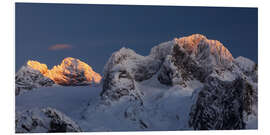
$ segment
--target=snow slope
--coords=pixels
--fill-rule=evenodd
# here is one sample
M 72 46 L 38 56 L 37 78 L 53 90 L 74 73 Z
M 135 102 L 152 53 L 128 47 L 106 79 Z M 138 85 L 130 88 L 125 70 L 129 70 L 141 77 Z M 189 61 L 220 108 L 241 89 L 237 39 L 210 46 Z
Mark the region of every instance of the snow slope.
M 101 90 L 99 87 L 80 86 L 76 87 L 67 87 L 60 86 L 56 87 L 52 87 L 40 88 L 36 90 L 32 91 L 16 96 L 16 110 L 27 110 L 33 108 L 39 108 L 50 107 L 55 108 L 62 112 L 65 112 L 66 116 L 78 115 L 83 108 L 88 104 L 89 100 L 95 97 L 98 97 Z
M 38 90 L 29 92 L 16 97 L 16 111 L 20 112 L 34 108 L 38 108 L 51 107 L 63 112 L 80 126 L 83 131 L 126 131 L 149 130 L 191 130 L 188 126 L 189 109 L 194 101 L 192 93 L 193 91 L 202 87 L 201 82 L 190 82 L 192 87 L 182 88 L 178 88 L 181 86 L 176 86 L 172 87 L 160 84 L 157 79 L 157 76 L 154 76 L 150 79 L 136 84 L 138 89 L 144 90 L 143 100 L 144 104 L 143 106 L 137 105 L 132 102 L 130 102 L 128 97 L 123 98 L 119 101 L 108 105 L 104 104 L 99 95 L 101 91 L 101 87 L 86 87 L 82 86 L 78 87 L 66 87 L 58 86 L 60 87 L 41 88 Z

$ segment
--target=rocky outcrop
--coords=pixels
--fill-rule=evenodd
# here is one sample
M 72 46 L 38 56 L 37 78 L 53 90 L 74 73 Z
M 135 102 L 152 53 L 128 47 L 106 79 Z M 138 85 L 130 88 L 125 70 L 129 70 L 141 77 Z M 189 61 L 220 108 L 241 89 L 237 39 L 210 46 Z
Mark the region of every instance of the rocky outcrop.
M 247 117 L 243 114 L 252 115 L 257 115 L 253 107 L 257 107 L 257 89 L 253 87 L 250 83 L 240 78 L 233 81 L 222 81 L 215 77 L 208 77 L 205 85 L 203 89 L 199 92 L 197 101 L 192 107 L 191 109 L 189 122 L 190 126 L 196 130 L 222 130 L 241 129 L 245 129 L 247 123 L 246 122 Z
M 16 133 L 29 133 L 48 132 L 46 133 L 55 132 L 80 132 L 82 131 L 80 127 L 73 121 L 68 117 L 62 113 L 52 108 L 47 107 L 49 108 L 39 109 L 27 110 L 23 112 L 16 112 L 15 126 L 16 130 L 15 128 Z
M 20 70 L 16 73 L 15 78 L 15 87 L 16 87 L 15 91 L 16 95 L 18 95 L 24 91 L 31 90 L 35 88 L 44 87 L 52 86 L 54 83 L 54 81 L 47 77 L 46 77 L 38 70 L 33 69 L 32 67 L 28 65 L 25 65 L 20 68 Z M 42 71 L 42 72 L 47 70 L 46 69 L 45 66 Z
M 134 79 L 130 74 L 130 73 L 125 70 L 127 69 L 119 69 L 115 71 L 111 71 L 107 74 L 105 80 L 104 78 L 103 90 L 100 95 L 101 95 L 102 99 L 108 101 L 108 102 L 112 101 L 116 101 L 120 99 L 123 96 L 129 96 L 133 98 L 134 100 L 138 100 L 141 101 L 140 94 L 140 93 L 136 88 L 136 83 Z

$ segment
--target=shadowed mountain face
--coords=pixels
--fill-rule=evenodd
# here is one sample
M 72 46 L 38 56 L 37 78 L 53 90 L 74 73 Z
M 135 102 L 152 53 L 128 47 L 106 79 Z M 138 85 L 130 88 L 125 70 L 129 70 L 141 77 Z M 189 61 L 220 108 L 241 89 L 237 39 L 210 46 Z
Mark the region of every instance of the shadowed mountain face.
M 78 125 L 72 120 L 64 114 L 55 109 L 48 107 L 47 108 L 28 110 L 24 112 L 17 113 L 15 122 L 17 129 L 16 128 L 16 133 L 35 132 L 41 132 L 39 131 L 51 133 L 52 132 L 80 132 L 82 131 Z
M 104 73 L 102 86 L 97 88 L 101 91 L 89 95 L 92 99 L 92 103 L 79 113 L 85 120 L 77 119 L 79 126 L 84 126 L 84 131 L 121 131 L 121 129 L 130 130 L 195 130 L 244 129 L 257 128 L 257 81 L 258 73 L 257 64 L 243 56 L 234 58 L 227 48 L 219 41 L 207 39 L 204 35 L 196 34 L 189 36 L 175 39 L 171 41 L 165 42 L 153 47 L 148 56 L 143 56 L 128 48 L 123 48 L 113 53 L 104 67 Z M 49 70 L 46 65 L 35 61 L 30 61 L 17 72 L 16 77 L 16 92 L 22 89 L 29 89 L 47 86 L 52 86 L 54 83 L 67 86 L 87 85 L 100 83 L 102 77 L 97 73 L 87 64 L 77 59 L 69 57 L 63 60 L 61 64 Z M 107 123 L 108 119 L 121 121 L 119 125 Z M 93 126 L 92 121 L 97 121 Z

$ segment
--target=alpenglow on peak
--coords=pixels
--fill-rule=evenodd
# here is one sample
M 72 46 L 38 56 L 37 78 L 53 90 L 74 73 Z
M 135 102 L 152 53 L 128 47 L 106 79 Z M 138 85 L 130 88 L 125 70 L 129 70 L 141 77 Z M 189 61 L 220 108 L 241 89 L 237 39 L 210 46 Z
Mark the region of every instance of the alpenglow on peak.
M 78 59 L 70 57 L 68 57 L 64 59 L 60 65 L 54 66 L 50 71 L 47 67 L 46 64 L 39 63 L 38 61 L 34 61 L 30 60 L 27 62 L 27 66 L 31 67 L 32 69 L 40 71 L 40 73 L 54 81 L 56 83 L 62 85 L 88 85 L 94 83 L 99 84 L 102 78 L 101 75 L 97 73 L 87 64 L 83 62 Z

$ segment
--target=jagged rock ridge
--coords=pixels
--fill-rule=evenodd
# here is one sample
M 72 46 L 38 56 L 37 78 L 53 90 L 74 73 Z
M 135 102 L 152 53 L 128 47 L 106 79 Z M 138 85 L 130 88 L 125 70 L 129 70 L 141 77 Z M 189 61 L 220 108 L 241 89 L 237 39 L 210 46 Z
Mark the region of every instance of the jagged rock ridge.
M 79 60 L 74 58 L 69 57 L 64 59 L 60 65 L 54 66 L 50 71 L 48 68 L 46 64 L 38 63 L 40 62 L 36 61 L 29 60 L 26 65 L 23 66 L 16 74 L 15 80 L 16 84 L 16 91 L 17 95 L 22 89 L 32 90 L 30 89 L 47 86 L 51 86 L 55 83 L 60 85 L 69 86 L 75 86 L 86 85 L 97 84 L 101 82 L 102 76 L 97 73 L 87 64 Z
M 80 132 L 82 131 L 80 127 L 77 124 L 64 114 L 57 110 L 49 107 L 46 107 L 48 108 L 27 110 L 22 112 L 16 112 L 16 117 L 15 121 L 16 133 L 24 133 L 28 132 L 35 133 L 45 132 L 49 133 L 54 132 Z
M 33 88 L 45 87 L 52 86 L 54 83 L 55 85 L 54 81 L 47 77 L 42 74 L 43 70 L 41 70 L 41 72 L 37 70 L 35 70 L 31 67 L 27 65 L 25 65 L 20 68 L 20 70 L 16 73 L 15 80 L 15 91 L 16 95 L 17 95 L 25 91 L 35 89 Z M 43 67 L 44 67 L 45 66 L 40 66 Z M 43 69 L 45 68 L 41 68 Z
M 50 70 L 46 73 L 43 75 L 46 76 L 51 79 L 56 83 L 62 85 L 88 85 L 94 83 L 100 83 L 102 77 L 97 73 L 87 64 L 79 60 L 74 58 L 68 57 L 69 58 L 65 58 L 60 65 L 55 66 Z

